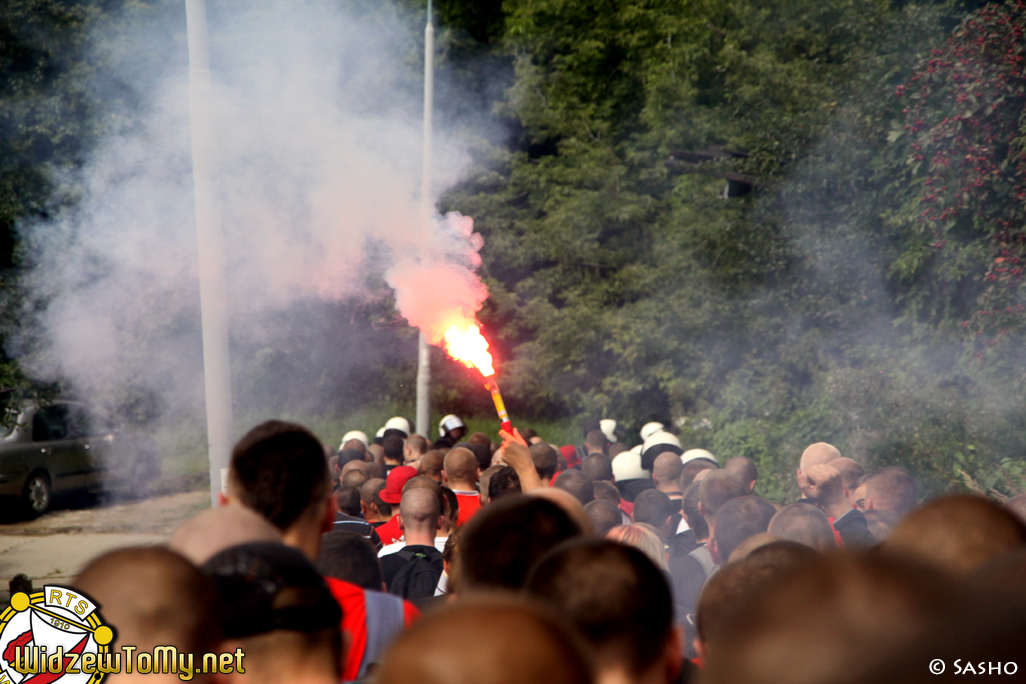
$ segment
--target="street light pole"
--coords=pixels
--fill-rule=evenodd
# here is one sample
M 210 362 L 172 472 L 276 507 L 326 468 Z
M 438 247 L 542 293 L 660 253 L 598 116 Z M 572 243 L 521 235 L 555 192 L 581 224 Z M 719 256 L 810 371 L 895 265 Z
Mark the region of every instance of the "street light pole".
M 219 196 L 212 86 L 207 41 L 207 22 L 205 0 L 186 0 L 189 59 L 189 98 L 200 292 L 211 504 L 218 505 L 218 496 L 225 485 L 234 434 L 229 356 L 226 288 L 224 272 L 224 252 L 221 209 Z
M 432 221 L 434 212 L 431 190 L 432 180 L 431 167 L 432 161 L 433 111 L 434 43 L 434 30 L 432 18 L 432 0 L 428 0 L 427 19 L 425 30 L 424 91 L 422 170 L 422 188 L 421 192 L 422 212 L 422 220 Z M 418 357 L 416 423 L 417 432 L 430 440 L 430 347 L 422 331 L 419 336 Z

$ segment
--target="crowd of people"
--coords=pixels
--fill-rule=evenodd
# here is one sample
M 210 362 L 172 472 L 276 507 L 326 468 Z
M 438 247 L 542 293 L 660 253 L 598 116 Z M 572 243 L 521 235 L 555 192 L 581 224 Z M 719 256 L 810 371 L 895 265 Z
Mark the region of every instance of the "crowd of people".
M 164 547 L 128 548 L 102 555 L 83 568 L 74 585 L 97 601 L 121 643 L 144 649 L 171 644 L 186 652 L 244 651 L 245 673 L 196 675 L 197 682 L 237 678 L 255 682 L 329 684 L 345 681 L 512 684 L 522 682 L 776 684 L 934 681 L 997 665 L 1006 681 L 1026 675 L 1026 494 L 1000 502 L 974 495 L 950 494 L 921 503 L 914 476 L 897 465 L 871 470 L 823 442 L 793 455 L 799 501 L 770 501 L 760 497 L 757 465 L 743 455 L 720 459 L 702 449 L 685 449 L 677 437 L 657 422 L 643 426 L 634 449 L 613 420 L 586 424 L 581 445 L 553 446 L 531 429 L 502 434 L 500 442 L 469 430 L 457 416 L 445 416 L 435 443 L 413 432 L 409 420 L 393 417 L 372 440 L 360 430 L 346 434 L 336 452 L 300 425 L 271 420 L 252 429 L 234 447 L 223 504 L 184 522 Z

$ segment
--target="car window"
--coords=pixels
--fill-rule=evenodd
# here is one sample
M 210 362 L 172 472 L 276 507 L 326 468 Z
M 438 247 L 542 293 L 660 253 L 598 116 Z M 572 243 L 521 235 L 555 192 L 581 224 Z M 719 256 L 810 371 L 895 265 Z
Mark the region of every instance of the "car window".
M 69 432 L 68 418 L 69 408 L 67 404 L 57 404 L 37 410 L 33 418 L 32 433 L 32 441 L 39 442 L 67 439 Z

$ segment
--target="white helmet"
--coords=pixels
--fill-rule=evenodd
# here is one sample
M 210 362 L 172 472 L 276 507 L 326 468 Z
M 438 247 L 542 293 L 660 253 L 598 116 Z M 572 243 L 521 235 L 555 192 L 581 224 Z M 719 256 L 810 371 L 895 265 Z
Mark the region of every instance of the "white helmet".
M 365 447 L 369 446 L 369 441 L 367 435 L 363 432 L 359 430 L 351 430 L 342 436 L 341 444 L 343 445 L 347 442 L 354 439 L 361 441 Z M 342 447 L 340 444 L 340 450 Z
M 653 434 L 663 430 L 665 426 L 661 423 L 657 422 L 649 422 L 642 427 L 639 433 L 643 441 L 648 439 Z
M 382 427 L 377 432 L 375 436 L 377 440 L 383 438 L 385 430 L 387 429 L 386 427 Z
M 612 419 L 603 419 L 599 421 L 600 429 L 606 437 L 610 443 L 614 443 L 618 441 L 615 432 L 618 423 Z
M 650 472 L 645 470 L 641 466 L 641 458 L 640 454 L 630 451 L 619 453 L 612 461 L 612 468 L 615 481 L 620 482 L 620 481 L 636 479 L 645 479 L 650 477 Z
M 412 431 L 408 420 L 405 418 L 397 416 L 389 419 L 385 424 L 384 429 L 385 431 L 393 429 L 403 432 L 406 437 L 410 435 Z
M 683 450 L 677 437 L 671 433 L 661 430 L 652 434 L 645 440 L 642 450 L 642 466 L 651 469 L 657 456 L 668 451 L 678 455 L 682 453 Z
M 703 449 L 695 448 L 686 451 L 680 456 L 682 463 L 686 463 L 694 459 L 703 458 L 710 460 L 715 463 L 718 463 L 714 455 L 708 451 Z
M 466 427 L 463 421 L 457 416 L 453 414 L 449 414 L 442 418 L 439 424 L 439 437 L 444 437 L 446 433 L 462 427 Z
M 629 451 L 638 455 L 639 456 L 641 455 L 643 444 L 639 444 L 634 447 L 632 447 Z

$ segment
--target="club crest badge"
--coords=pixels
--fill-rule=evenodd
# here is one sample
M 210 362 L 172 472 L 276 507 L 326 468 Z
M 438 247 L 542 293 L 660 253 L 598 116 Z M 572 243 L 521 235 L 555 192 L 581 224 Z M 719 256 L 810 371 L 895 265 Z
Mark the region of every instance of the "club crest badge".
M 111 644 L 115 636 L 112 628 L 104 624 L 97 605 L 79 590 L 59 585 L 46 585 L 42 590 L 32 594 L 16 593 L 11 598 L 11 604 L 0 616 L 0 684 L 98 684 L 112 668 Z

